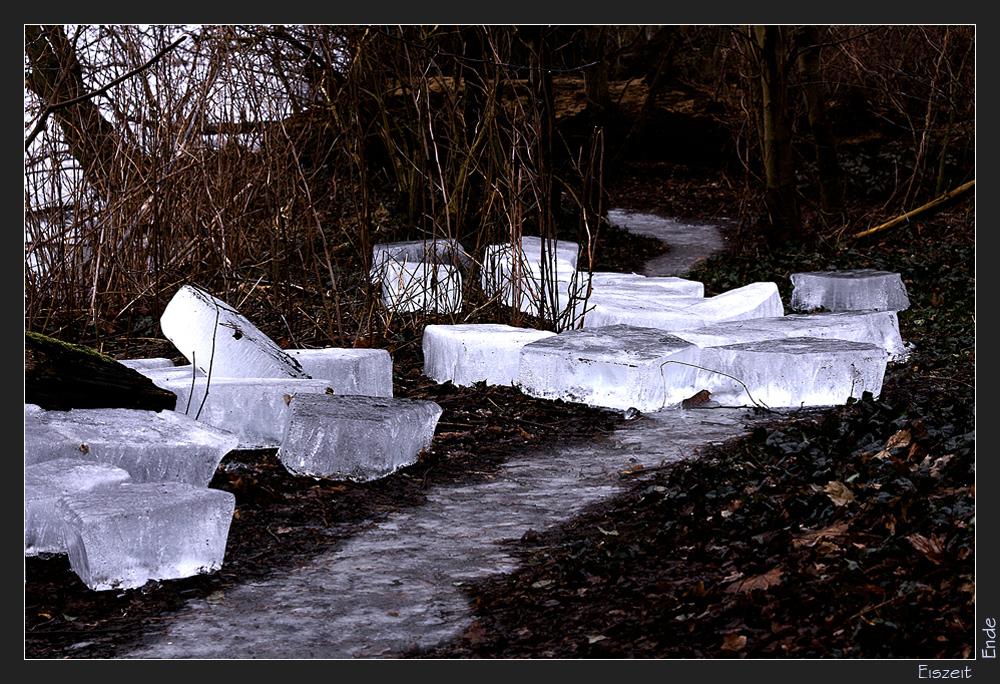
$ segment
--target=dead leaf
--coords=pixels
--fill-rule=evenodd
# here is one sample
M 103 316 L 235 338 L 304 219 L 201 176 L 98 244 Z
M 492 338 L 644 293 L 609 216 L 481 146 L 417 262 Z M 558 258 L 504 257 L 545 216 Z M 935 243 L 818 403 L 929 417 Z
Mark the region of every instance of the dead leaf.
M 728 651 L 741 651 L 746 645 L 747 639 L 744 635 L 736 633 L 725 634 L 721 649 Z
M 605 635 L 590 635 L 586 638 L 588 638 L 588 643 L 592 644 L 606 639 Z
M 849 525 L 845 523 L 839 523 L 817 530 L 807 530 L 791 541 L 796 548 L 811 547 L 821 541 L 835 538 L 845 534 Z
M 727 592 L 732 593 L 738 592 L 743 593 L 748 593 L 754 590 L 765 590 L 780 583 L 782 575 L 782 570 L 777 567 L 763 574 L 752 576 L 740 581 L 735 582 L 726 589 Z
M 911 544 L 929 560 L 936 564 L 940 564 L 945 555 L 944 538 L 939 535 L 933 535 L 928 537 L 915 533 L 905 537 Z
M 691 397 L 683 400 L 682 403 L 682 408 L 689 408 L 707 403 L 710 399 L 710 393 L 706 390 L 703 389 Z
M 839 481 L 832 481 L 825 486 L 822 490 L 830 499 L 835 505 L 840 506 L 846 505 L 854 500 L 854 496 L 850 489 L 843 483 Z
M 883 459 L 889 456 L 889 450 L 893 448 L 904 447 L 908 446 L 912 438 L 911 432 L 907 429 L 902 429 L 888 439 L 884 448 L 874 456 L 877 458 Z

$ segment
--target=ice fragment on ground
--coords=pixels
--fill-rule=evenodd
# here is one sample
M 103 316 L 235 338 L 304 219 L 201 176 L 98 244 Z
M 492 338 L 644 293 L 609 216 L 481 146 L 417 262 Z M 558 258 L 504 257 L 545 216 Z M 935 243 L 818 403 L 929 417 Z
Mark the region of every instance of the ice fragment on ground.
M 832 312 L 869 310 L 894 311 L 906 310 L 909 306 L 908 295 L 900 274 L 869 269 L 796 273 L 790 275 L 793 286 L 790 307 L 797 311 L 811 311 L 822 308 Z
M 590 280 L 596 290 L 603 290 L 604 286 L 619 286 L 629 289 L 640 289 L 645 291 L 647 285 L 660 288 L 672 294 L 693 297 L 704 297 L 704 285 L 700 282 L 674 276 L 662 276 L 648 277 L 640 274 L 630 273 L 595 272 L 590 275 Z
M 525 345 L 521 351 L 517 386 L 528 395 L 548 399 L 556 399 L 621 410 L 632 408 L 646 412 L 677 404 L 693 394 L 698 347 L 660 329 L 615 325 L 606 327 L 572 330 Z
M 378 479 L 417 462 L 422 451 L 430 446 L 442 408 L 431 401 L 381 397 L 321 395 L 298 395 L 292 399 L 286 431 L 277 455 L 292 474 L 363 482 Z
M 877 397 L 881 392 L 888 354 L 882 347 L 868 343 L 807 337 L 784 338 L 703 348 L 697 364 L 701 369 L 695 384 L 699 390 L 708 390 L 713 400 L 724 406 L 765 406 L 770 408 L 789 407 L 843 405 L 851 398 L 860 399 L 865 391 Z
M 175 411 L 158 412 L 129 409 L 75 409 L 68 411 L 33 411 L 26 406 L 24 420 L 24 456 L 25 466 L 61 458 L 71 458 L 114 465 L 125 469 L 136 483 L 173 481 L 202 486 L 208 485 L 224 455 L 238 446 L 238 438 L 231 433 L 200 422 Z
M 63 518 L 56 508 L 56 502 L 65 495 L 86 492 L 105 487 L 115 487 L 132 479 L 127 471 L 115 466 L 73 458 L 69 459 L 56 459 L 26 466 L 24 470 L 24 556 L 33 556 L 41 554 L 62 554 L 67 552 Z
M 327 380 L 337 395 L 361 395 L 385 397 L 393 397 L 392 376 L 392 357 L 386 349 L 359 348 L 325 348 L 321 349 L 290 349 L 286 352 L 298 361 L 310 378 Z
M 292 396 L 304 394 L 335 394 L 332 383 L 324 379 L 274 378 L 218 378 L 198 377 L 194 381 L 183 379 L 164 381 L 163 386 L 178 396 L 176 411 L 211 426 L 233 433 L 239 440 L 238 447 L 244 449 L 277 447 L 281 442 Z
M 114 488 L 67 495 L 58 500 L 57 508 L 65 523 L 67 550 L 71 568 L 90 589 L 97 590 L 138 588 L 151 580 L 170 580 L 218 570 L 222 566 L 230 526 L 235 506 L 233 493 L 175 482 L 141 484 L 129 483 Z
M 424 361 L 424 374 L 440 383 L 451 382 L 460 386 L 467 386 L 483 381 L 488 385 L 510 385 L 517 379 L 521 349 L 525 344 L 552 336 L 552 332 L 517 327 L 501 324 L 459 324 L 455 325 L 429 325 L 425 327 L 422 341 Z
M 268 377 L 301 378 L 307 377 L 298 363 L 240 313 L 220 299 L 191 286 L 183 286 L 169 302 L 160 319 L 162 332 L 188 360 L 204 373 L 217 377 L 240 377 L 255 378 Z

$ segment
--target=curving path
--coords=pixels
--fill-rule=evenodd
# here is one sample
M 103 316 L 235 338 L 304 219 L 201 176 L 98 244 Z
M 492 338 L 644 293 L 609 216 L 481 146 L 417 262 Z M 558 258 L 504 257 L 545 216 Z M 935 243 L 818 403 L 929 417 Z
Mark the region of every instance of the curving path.
M 615 495 L 623 485 L 619 473 L 641 465 L 648 468 L 695 455 L 699 447 L 733 437 L 747 430 L 748 413 L 740 409 L 674 410 L 646 414 L 599 441 L 543 453 L 534 452 L 510 459 L 492 478 L 471 486 L 442 486 L 429 491 L 426 503 L 371 525 L 336 550 L 313 559 L 282 578 L 234 587 L 219 599 L 191 601 L 181 613 L 168 617 L 169 628 L 122 658 L 281 659 L 393 657 L 416 647 L 426 648 L 459 636 L 472 622 L 472 611 L 460 587 L 464 583 L 515 570 L 518 564 L 503 542 L 519 540 L 528 529 L 540 530 L 563 523 L 588 506 Z M 609 219 L 637 232 L 651 232 L 675 247 L 669 256 L 649 265 L 646 275 L 682 275 L 694 261 L 722 248 L 721 236 L 709 226 L 694 227 L 647 215 L 612 212 Z

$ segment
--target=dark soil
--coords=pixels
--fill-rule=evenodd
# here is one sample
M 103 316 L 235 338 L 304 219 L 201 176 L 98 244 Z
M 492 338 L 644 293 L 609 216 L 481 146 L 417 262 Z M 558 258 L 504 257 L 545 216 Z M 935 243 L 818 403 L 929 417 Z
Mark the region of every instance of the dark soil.
M 522 545 L 523 570 L 468 587 L 478 620 L 457 642 L 409 658 L 745 658 L 970 658 L 974 642 L 975 433 L 974 200 L 934 216 L 933 224 L 912 224 L 883 242 L 790 255 L 730 254 L 691 275 L 716 292 L 755 279 L 775 280 L 787 292 L 789 272 L 836 267 L 884 268 L 902 273 L 914 305 L 900 316 L 904 339 L 917 345 L 910 362 L 890 369 L 881 398 L 773 423 L 700 459 L 639 477 L 623 495 Z M 616 412 L 528 398 L 511 388 L 439 386 L 423 376 L 418 337 L 393 342 L 396 396 L 433 399 L 444 408 L 434 443 L 418 464 L 382 480 L 365 484 L 296 478 L 286 472 L 272 451 L 234 452 L 226 456 L 211 486 L 233 492 L 238 500 L 223 569 L 216 573 L 124 591 L 90 592 L 61 558 L 25 558 L 25 658 L 112 658 L 161 626 L 186 601 L 244 582 L 286 572 L 306 557 L 335 548 L 358 525 L 423 501 L 423 490 L 436 483 L 488 477 L 509 455 L 607 432 L 621 419 Z M 610 232 L 604 269 L 635 270 L 659 247 Z M 638 168 L 635 177 L 664 173 L 697 178 L 705 204 L 687 209 L 711 211 L 725 185 L 685 168 Z M 638 183 L 617 190 L 641 210 L 655 194 Z

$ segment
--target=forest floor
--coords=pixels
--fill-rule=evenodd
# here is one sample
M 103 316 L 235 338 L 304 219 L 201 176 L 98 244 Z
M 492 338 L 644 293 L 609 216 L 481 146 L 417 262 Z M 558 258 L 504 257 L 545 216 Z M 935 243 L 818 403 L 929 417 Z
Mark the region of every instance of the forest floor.
M 975 632 L 975 201 L 969 198 L 891 234 L 861 243 L 811 245 L 796 253 L 733 252 L 712 260 L 687 276 L 704 282 L 712 294 L 759 279 L 778 282 L 787 303 L 790 272 L 839 268 L 874 268 L 902 273 L 912 305 L 899 315 L 903 339 L 915 345 L 909 361 L 889 367 L 881 396 L 795 419 L 776 420 L 701 457 L 636 479 L 620 496 L 522 545 L 522 570 L 466 586 L 477 620 L 455 642 L 405 658 L 965 658 L 973 655 Z M 511 454 L 609 433 L 623 418 L 616 412 L 526 397 L 512 387 L 438 385 L 424 376 L 418 338 L 394 345 L 395 396 L 433 399 L 443 407 L 442 423 L 468 425 L 464 431 L 441 430 L 419 464 L 372 483 L 302 481 L 286 473 L 272 450 L 228 454 L 210 486 L 234 492 L 238 501 L 223 568 L 214 574 L 148 585 L 136 590 L 92 592 L 79 581 L 64 557 L 25 559 L 25 659 L 113 658 L 162 626 L 190 598 L 207 598 L 229 586 L 278 575 L 343 541 L 351 527 L 423 502 L 425 488 L 435 483 L 469 481 L 498 469 Z M 733 198 L 718 177 L 678 165 L 641 165 L 614 191 L 615 206 L 678 215 L 721 216 Z M 605 270 L 634 271 L 661 249 L 647 240 L 608 230 Z M 682 183 L 688 204 L 663 201 L 663 182 Z

